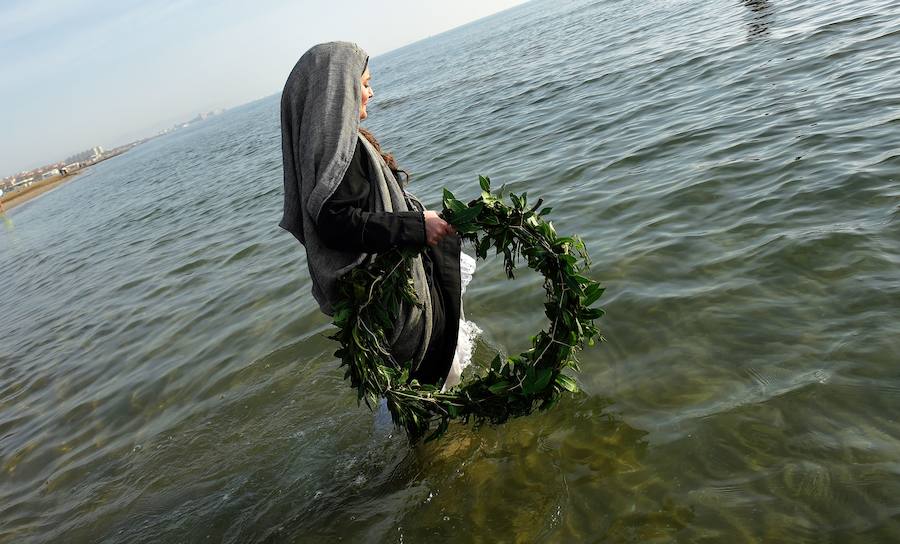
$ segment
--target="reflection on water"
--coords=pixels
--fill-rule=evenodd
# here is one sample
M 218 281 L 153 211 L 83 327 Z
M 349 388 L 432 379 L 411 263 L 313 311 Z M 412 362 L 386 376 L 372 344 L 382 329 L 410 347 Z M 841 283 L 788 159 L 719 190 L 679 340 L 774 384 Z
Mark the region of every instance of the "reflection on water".
M 770 26 L 774 23 L 775 11 L 772 1 L 766 0 L 741 0 L 742 4 L 750 10 L 749 19 L 747 23 L 747 32 L 748 40 L 756 39 L 767 35 L 770 31 Z
M 2 219 L 5 228 L 8 232 L 12 232 L 14 225 L 12 219 L 7 215 L 5 211 L 0 210 L 0 219 Z

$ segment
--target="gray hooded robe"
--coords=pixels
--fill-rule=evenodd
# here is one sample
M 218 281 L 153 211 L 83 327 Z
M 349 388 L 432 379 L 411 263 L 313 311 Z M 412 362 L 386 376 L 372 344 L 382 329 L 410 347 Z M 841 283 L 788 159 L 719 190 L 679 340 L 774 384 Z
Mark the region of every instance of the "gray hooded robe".
M 422 205 L 405 191 L 374 147 L 358 133 L 361 96 L 360 79 L 368 61 L 368 55 L 356 45 L 348 42 L 332 42 L 314 46 L 299 59 L 288 78 L 281 98 L 281 119 L 284 186 L 284 212 L 279 226 L 292 233 L 305 246 L 312 285 L 312 293 L 324 313 L 332 316 L 336 293 L 336 281 L 345 273 L 370 258 L 370 254 L 329 248 L 318 235 L 316 226 L 322 206 L 335 192 L 346 172 L 358 140 L 363 143 L 371 170 L 377 178 L 370 181 L 378 195 L 376 211 L 398 212 L 424 209 Z M 415 257 L 412 268 L 415 289 L 424 308 L 406 307 L 397 319 L 392 340 L 392 353 L 398 361 L 411 360 L 414 368 L 421 363 L 430 339 L 432 314 L 430 293 L 421 257 Z

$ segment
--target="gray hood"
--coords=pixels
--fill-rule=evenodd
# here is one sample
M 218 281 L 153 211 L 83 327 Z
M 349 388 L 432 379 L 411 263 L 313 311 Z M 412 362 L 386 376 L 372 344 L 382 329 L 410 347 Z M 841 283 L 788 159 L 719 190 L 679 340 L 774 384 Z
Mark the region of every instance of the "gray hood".
M 348 42 L 332 42 L 314 46 L 299 59 L 288 78 L 281 99 L 282 146 L 284 174 L 284 210 L 280 226 L 291 233 L 302 243 L 306 244 L 304 217 L 309 214 L 315 224 L 324 203 L 334 192 L 345 174 L 356 146 L 361 98 L 359 80 L 366 66 L 368 55 L 356 45 Z

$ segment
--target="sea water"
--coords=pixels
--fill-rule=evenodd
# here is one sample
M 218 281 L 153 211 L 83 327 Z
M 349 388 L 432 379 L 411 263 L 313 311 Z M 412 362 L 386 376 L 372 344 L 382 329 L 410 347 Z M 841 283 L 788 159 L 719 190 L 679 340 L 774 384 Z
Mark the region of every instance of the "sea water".
M 861 542 L 900 542 L 900 182 L 900 4 L 890 0 L 821 3 L 796 0 L 628 1 L 538 0 L 374 58 L 369 128 L 413 175 L 412 191 L 435 208 L 445 186 L 464 199 L 478 196 L 478 174 L 551 205 L 557 231 L 583 236 L 594 260 L 589 274 L 607 286 L 601 325 L 608 342 L 581 354 L 580 395 L 567 396 L 549 412 L 478 430 L 455 424 L 441 441 L 410 447 L 401 432 L 380 427 L 341 376 L 329 322 L 313 302 L 302 247 L 277 227 L 283 202 L 277 94 L 145 144 L 94 167 L 61 188 L 9 211 L 0 245 L 0 542 L 26 542 Z M 509 282 L 496 258 L 481 263 L 465 300 L 467 314 L 482 330 L 475 361 L 521 350 L 545 323 L 540 276 L 525 271 Z

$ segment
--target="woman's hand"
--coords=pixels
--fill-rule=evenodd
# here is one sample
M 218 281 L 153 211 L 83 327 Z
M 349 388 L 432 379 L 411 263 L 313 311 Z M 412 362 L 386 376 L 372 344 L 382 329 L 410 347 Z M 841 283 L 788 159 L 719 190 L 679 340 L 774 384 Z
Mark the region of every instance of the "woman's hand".
M 455 234 L 455 230 L 451 225 L 441 218 L 437 212 L 429 210 L 425 210 L 424 213 L 426 236 L 427 243 L 431 246 L 435 246 L 447 235 Z

